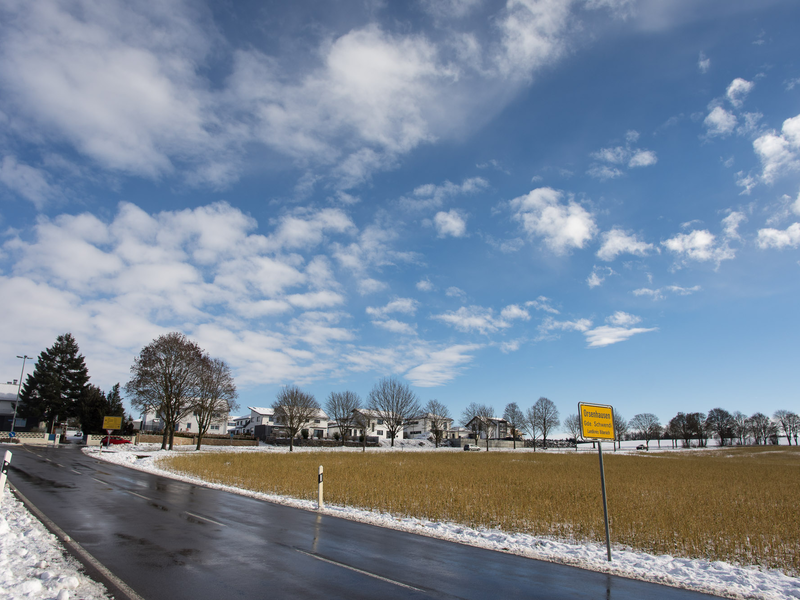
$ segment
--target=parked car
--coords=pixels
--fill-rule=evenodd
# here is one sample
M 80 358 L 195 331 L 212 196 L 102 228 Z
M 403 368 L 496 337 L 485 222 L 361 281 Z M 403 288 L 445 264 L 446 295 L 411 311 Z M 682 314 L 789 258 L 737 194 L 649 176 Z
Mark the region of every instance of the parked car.
M 108 446 L 106 445 L 128 444 L 132 443 L 129 440 L 115 436 L 105 436 L 101 441 L 101 445 Z
M 644 444 L 640 444 L 635 448 L 638 450 L 646 450 L 647 448 L 648 447 Z

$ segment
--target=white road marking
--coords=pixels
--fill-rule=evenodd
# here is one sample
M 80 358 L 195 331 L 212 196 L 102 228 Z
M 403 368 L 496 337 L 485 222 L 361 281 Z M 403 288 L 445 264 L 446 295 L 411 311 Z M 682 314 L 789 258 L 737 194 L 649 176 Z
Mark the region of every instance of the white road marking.
M 149 498 L 132 491 L 128 491 L 128 493 L 134 495 L 138 497 L 146 500 L 150 502 L 155 502 L 155 501 Z
M 296 551 L 300 553 L 318 560 L 344 568 L 373 578 L 401 587 L 407 589 L 423 593 L 426 593 L 425 590 L 400 582 L 360 569 L 332 560 L 294 548 Z
M 210 522 L 223 527 L 226 527 L 226 525 L 209 518 L 205 517 L 186 511 L 184 511 L 185 513 L 186 514 L 199 519 Z
M 82 475 L 82 473 L 73 469 L 69 469 L 74 473 L 80 475 Z
M 103 481 L 96 478 L 92 477 L 92 479 L 102 484 L 107 485 L 111 485 L 108 483 Z

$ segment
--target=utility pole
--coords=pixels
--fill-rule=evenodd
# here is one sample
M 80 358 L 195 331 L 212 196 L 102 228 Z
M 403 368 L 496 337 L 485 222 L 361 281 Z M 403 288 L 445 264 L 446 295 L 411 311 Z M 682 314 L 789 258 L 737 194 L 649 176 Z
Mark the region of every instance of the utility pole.
M 33 358 L 26 355 L 21 356 L 16 357 L 23 359 L 22 371 L 19 379 L 14 411 L 10 430 L 13 434 L 15 426 L 17 411 L 19 400 L 22 382 L 24 376 L 25 364 L 27 359 L 31 359 Z

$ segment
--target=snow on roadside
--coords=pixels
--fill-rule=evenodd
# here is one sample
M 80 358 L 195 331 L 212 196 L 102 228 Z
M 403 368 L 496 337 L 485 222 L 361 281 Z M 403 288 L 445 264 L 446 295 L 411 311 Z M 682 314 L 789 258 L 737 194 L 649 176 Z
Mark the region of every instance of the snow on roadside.
M 788 576 L 777 570 L 764 570 L 754 567 L 744 567 L 719 561 L 679 558 L 667 555 L 657 556 L 613 546 L 613 561 L 608 563 L 605 545 L 567 543 L 544 537 L 486 529 L 476 529 L 453 523 L 443 523 L 327 504 L 321 513 L 366 523 L 547 561 L 570 565 L 601 572 L 739 599 L 780 600 L 800 597 L 800 579 Z M 170 454 L 160 450 L 157 444 L 112 447 L 109 451 L 86 447 L 84 452 L 95 458 L 183 481 L 308 510 L 317 510 L 316 502 L 271 494 L 260 493 L 209 482 L 163 469 L 156 465 L 156 458 Z M 262 446 L 257 447 L 207 447 L 206 452 L 286 452 L 289 448 Z M 329 449 L 300 448 L 295 450 L 318 452 L 341 451 L 341 448 Z M 182 450 L 193 451 L 193 447 L 175 447 Z M 392 451 L 389 447 L 369 451 Z M 431 450 L 417 445 L 414 449 Z
M 81 573 L 79 562 L 67 554 L 57 537 L 49 532 L 7 488 L 0 491 L 0 598 L 11 600 L 34 600 L 45 599 L 68 600 L 74 598 L 97 600 L 110 598 L 105 587 Z

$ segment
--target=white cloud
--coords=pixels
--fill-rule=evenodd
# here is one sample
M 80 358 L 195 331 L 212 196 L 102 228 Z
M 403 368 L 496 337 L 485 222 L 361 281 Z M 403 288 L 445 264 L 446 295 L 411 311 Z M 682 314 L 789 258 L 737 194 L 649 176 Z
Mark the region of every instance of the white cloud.
M 595 160 L 602 164 L 593 164 L 587 172 L 588 175 L 602 181 L 620 177 L 625 174 L 619 167 L 637 168 L 651 166 L 657 163 L 657 156 L 654 151 L 633 147 L 640 137 L 639 131 L 631 130 L 625 134 L 626 145 L 604 148 L 589 155 Z
M 687 234 L 679 234 L 661 243 L 669 250 L 683 258 L 702 262 L 713 261 L 718 265 L 721 261 L 735 258 L 735 252 L 726 245 L 717 245 L 715 236 L 707 230 L 694 230 Z
M 510 323 L 502 318 L 495 318 L 492 309 L 476 306 L 460 307 L 457 311 L 449 311 L 445 313 L 437 315 L 431 315 L 433 319 L 441 321 L 463 332 L 477 331 L 482 334 L 486 334 L 510 327 Z
M 689 295 L 700 290 L 702 288 L 698 285 L 688 288 L 674 285 L 656 289 L 646 288 L 640 288 L 633 291 L 632 293 L 637 296 L 648 296 L 654 300 L 661 300 L 665 298 L 667 293 L 671 293 L 683 296 Z
M 740 224 L 747 221 L 747 217 L 741 212 L 733 211 L 721 221 L 724 229 L 724 237 L 728 239 L 741 239 L 738 229 Z
M 735 78 L 729 85 L 726 91 L 726 95 L 728 99 L 733 106 L 738 108 L 742 106 L 746 97 L 754 86 L 754 83 L 743 79 L 744 78 Z
M 736 173 L 736 179 L 735 181 L 736 185 L 743 188 L 742 192 L 740 192 L 740 195 L 750 195 L 752 189 L 756 186 L 758 182 L 756 178 L 749 174 L 745 174 L 743 170 Z
M 559 311 L 550 305 L 551 300 L 544 296 L 539 296 L 536 300 L 528 301 L 525 304 L 526 307 L 533 307 L 537 310 L 541 310 L 553 314 L 559 314 Z
M 791 208 L 792 212 L 796 213 L 794 214 L 800 215 L 800 193 L 798 193 L 797 199 L 792 203 Z
M 275 233 L 268 238 L 270 245 L 276 249 L 295 249 L 312 247 L 322 243 L 325 233 L 353 233 L 356 229 L 354 224 L 342 209 L 329 208 L 320 210 L 298 209 L 295 214 L 287 215 L 280 218 L 278 227 Z
M 648 150 L 636 150 L 635 152 L 628 162 L 628 166 L 631 168 L 651 166 L 657 163 L 657 157 L 655 152 Z
M 709 136 L 726 136 L 732 133 L 738 124 L 737 117 L 720 106 L 715 106 L 706 117 L 704 121 Z
M 400 199 L 401 206 L 411 210 L 420 210 L 440 208 L 449 199 L 461 195 L 474 194 L 487 188 L 488 181 L 479 177 L 465 179 L 460 185 L 445 181 L 442 185 L 428 184 L 416 187 L 411 194 Z
M 512 340 L 501 343 L 499 347 L 502 353 L 506 354 L 517 351 L 521 346 L 524 340 L 520 339 Z
M 632 328 L 609 326 L 600 326 L 585 333 L 589 347 L 603 347 L 624 341 L 637 334 L 655 331 L 658 328 Z
M 592 321 L 588 319 L 582 319 L 563 321 L 558 321 L 553 318 L 548 316 L 542 322 L 538 327 L 539 335 L 536 340 L 556 339 L 559 336 L 554 332 L 567 331 L 587 332 L 592 326 Z
M 343 296 L 337 293 L 329 291 L 321 291 L 312 293 L 298 294 L 294 294 L 286 296 L 286 301 L 295 306 L 307 310 L 313 310 L 321 308 L 327 308 L 343 304 L 345 300 Z
M 586 282 L 591 289 L 602 285 L 606 278 L 617 273 L 609 267 L 602 267 L 594 266 L 591 273 L 587 278 Z
M 753 143 L 754 148 L 762 163 L 762 177 L 768 184 L 774 182 L 776 178 L 788 172 L 800 169 L 800 115 L 785 120 L 780 134 L 774 131 L 765 134 L 756 139 Z
M 711 61 L 703 52 L 700 52 L 697 65 L 700 72 L 703 73 L 707 73 L 710 67 Z
M 403 322 L 392 319 L 386 320 L 373 320 L 372 323 L 376 326 L 391 332 L 407 335 L 416 335 L 416 331 L 415 327 Z
M 428 279 L 426 278 L 421 280 L 416 283 L 416 287 L 419 291 L 428 292 L 433 291 L 434 287 L 433 283 Z
M 382 307 L 370 307 L 366 308 L 366 314 L 378 318 L 382 318 L 390 314 L 397 313 L 412 315 L 415 314 L 419 304 L 416 300 L 409 298 L 396 298 Z
M 459 211 L 454 209 L 447 212 L 442 211 L 437 213 L 434 218 L 434 223 L 437 231 L 438 237 L 442 238 L 449 235 L 455 237 L 463 237 L 466 233 L 466 217 Z
M 404 374 L 414 385 L 421 387 L 433 387 L 445 384 L 453 379 L 462 371 L 464 366 L 474 359 L 469 353 L 481 348 L 481 345 L 469 344 L 450 346 L 441 350 L 431 352 L 422 363 L 412 368 Z
M 367 295 L 380 292 L 385 290 L 389 287 L 387 283 L 371 278 L 365 278 L 358 281 L 358 290 L 361 295 Z
M 637 234 L 630 234 L 618 228 L 613 228 L 609 231 L 605 232 L 601 235 L 602 243 L 601 247 L 596 254 L 599 259 L 606 261 L 611 261 L 621 254 L 632 254 L 638 256 L 644 256 L 654 249 L 653 244 L 646 243 L 638 239 Z
M 558 0 L 546 0 L 539 2 L 532 0 L 509 0 L 504 11 L 497 21 L 502 37 L 501 43 L 502 51 L 497 55 L 495 60 L 500 72 L 506 77 L 527 80 L 532 72 L 558 59 L 566 49 L 564 35 L 568 25 L 571 7 L 569 2 Z
M 465 291 L 457 287 L 451 286 L 446 289 L 446 296 L 451 297 L 465 298 L 467 294 Z
M 599 180 L 603 181 L 620 177 L 624 174 L 620 169 L 606 165 L 598 165 L 590 168 L 587 172 L 588 175 Z
M 758 231 L 757 244 L 761 249 L 773 248 L 782 249 L 788 247 L 797 248 L 800 244 L 800 223 L 794 223 L 785 230 L 780 230 L 772 228 L 765 228 Z
M 525 320 L 525 321 L 530 320 L 530 314 L 524 309 L 515 304 L 506 307 L 502 309 L 501 314 L 501 318 L 507 321 L 518 319 Z
M 574 248 L 581 248 L 596 235 L 596 227 L 592 215 L 572 199 L 562 204 L 563 192 L 546 187 L 534 189 L 529 194 L 513 199 L 509 204 L 514 213 L 514 218 L 521 223 L 523 228 L 530 236 L 543 238 L 546 245 L 556 254 L 565 254 Z
M 622 311 L 618 311 L 606 319 L 606 322 L 617 327 L 629 327 L 638 323 L 641 322 L 641 318 Z
M 60 191 L 49 183 L 47 172 L 18 162 L 15 156 L 6 155 L 0 165 L 0 181 L 12 191 L 33 203 L 38 210 L 42 210 L 47 202 L 61 196 Z

